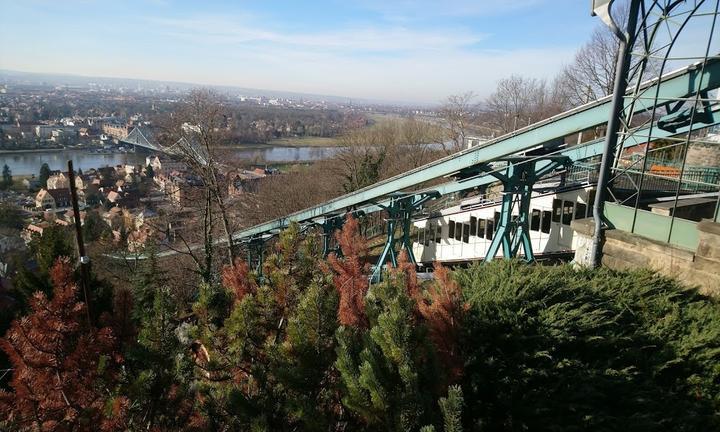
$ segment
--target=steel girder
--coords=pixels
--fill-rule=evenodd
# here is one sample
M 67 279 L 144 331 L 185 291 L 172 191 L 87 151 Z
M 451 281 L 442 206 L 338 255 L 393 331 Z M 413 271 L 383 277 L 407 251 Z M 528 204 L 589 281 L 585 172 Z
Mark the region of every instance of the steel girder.
M 607 96 L 493 140 L 481 146 L 468 149 L 362 189 L 328 201 L 320 205 L 293 213 L 285 217 L 254 226 L 238 233 L 233 236 L 236 240 L 250 237 L 270 231 L 285 228 L 290 221 L 305 222 L 325 215 L 357 208 L 387 196 L 392 193 L 441 177 L 448 176 L 461 170 L 482 163 L 496 161 L 508 156 L 520 153 L 575 133 L 606 123 L 610 115 L 612 96 Z M 640 88 L 640 95 L 647 95 L 650 99 L 660 101 L 657 105 L 666 105 L 668 100 L 692 96 L 698 88 L 701 93 L 720 87 L 720 59 L 714 58 L 707 62 L 704 68 L 699 67 L 703 64 L 697 63 L 645 83 Z M 632 100 L 625 100 L 626 108 L 639 112 L 652 108 L 651 104 L 643 105 L 639 104 L 631 105 Z

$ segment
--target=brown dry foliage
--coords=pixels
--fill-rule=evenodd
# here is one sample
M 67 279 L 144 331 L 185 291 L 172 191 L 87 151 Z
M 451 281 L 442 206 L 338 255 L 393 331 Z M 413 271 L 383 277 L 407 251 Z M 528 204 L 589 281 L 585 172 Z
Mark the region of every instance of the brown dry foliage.
M 363 327 L 367 325 L 367 317 L 365 313 L 365 296 L 369 287 L 369 281 L 365 262 L 368 252 L 367 241 L 360 235 L 358 221 L 349 214 L 342 229 L 336 233 L 336 239 L 341 248 L 343 255 L 342 259 L 331 253 L 327 260 L 329 267 L 325 270 L 333 272 L 333 282 L 339 294 L 338 320 L 341 325 L 357 327 Z
M 30 314 L 13 322 L 5 337 L 0 340 L 0 346 L 9 356 L 13 369 L 13 376 L 10 384 L 12 392 L 0 391 L 0 419 L 21 430 L 61 431 L 78 430 L 123 430 L 126 400 L 108 400 L 109 388 L 103 387 L 103 381 L 111 385 L 117 367 L 122 360 L 116 349 L 117 344 L 110 328 L 97 329 L 87 324 L 86 305 L 78 300 L 78 288 L 72 276 L 72 268 L 67 260 L 58 259 L 50 273 L 54 289 L 52 300 L 48 299 L 44 293 L 38 292 L 32 297 Z M 111 402 L 112 409 L 105 412 L 106 402 Z
M 418 297 L 418 308 L 420 314 L 428 325 L 431 340 L 435 346 L 443 364 L 448 367 L 451 382 L 456 382 L 462 374 L 463 362 L 460 353 L 459 339 L 463 316 L 467 308 L 462 299 L 461 289 L 450 273 L 449 269 L 438 262 L 435 266 L 434 274 L 435 280 L 426 292 L 427 296 L 424 298 Z
M 248 265 L 244 260 L 237 258 L 233 265 L 227 265 L 223 267 L 221 278 L 222 278 L 222 283 L 225 288 L 232 291 L 235 295 L 235 301 L 238 302 L 242 300 L 246 295 L 256 293 L 257 287 L 255 280 L 250 275 L 250 270 Z

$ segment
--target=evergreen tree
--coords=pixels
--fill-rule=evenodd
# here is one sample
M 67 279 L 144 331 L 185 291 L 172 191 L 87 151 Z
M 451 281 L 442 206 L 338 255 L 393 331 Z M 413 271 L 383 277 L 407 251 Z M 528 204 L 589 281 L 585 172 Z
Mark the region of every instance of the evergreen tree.
M 20 209 L 16 206 L 9 203 L 0 203 L 0 228 L 9 228 L 13 230 L 19 230 L 23 228 L 24 224 L 24 220 L 21 213 Z
M 366 307 L 369 326 L 366 332 L 363 328 L 341 327 L 336 334 L 338 345 L 336 367 L 339 372 L 345 392 L 342 403 L 371 428 L 391 431 L 398 430 L 414 430 L 438 417 L 435 392 L 441 387 L 441 375 L 432 346 L 428 343 L 427 327 L 416 319 L 416 302 L 408 293 L 406 281 L 403 273 L 388 274 L 381 283 L 371 286 L 367 294 Z
M 8 189 L 12 187 L 13 183 L 12 173 L 8 165 L 6 163 L 3 167 L 2 176 L 2 183 L 1 185 L 3 189 Z
M 9 356 L 13 365 L 12 392 L 0 391 L 0 427 L 3 421 L 8 429 L 33 430 L 115 430 L 124 423 L 123 419 L 127 404 L 127 398 L 107 399 L 108 390 L 114 386 L 120 358 L 116 348 L 116 342 L 109 328 L 97 329 L 88 325 L 85 313 L 86 305 L 78 301 L 79 293 L 73 279 L 71 266 L 67 260 L 58 260 L 51 272 L 53 283 L 53 296 L 51 301 L 40 291 L 33 296 L 30 315 L 14 322 L 6 337 L 0 341 L 0 346 Z
M 83 231 L 83 239 L 88 242 L 92 242 L 110 234 L 110 228 L 101 217 L 97 211 L 87 211 L 82 227 Z
M 40 169 L 39 178 L 40 187 L 43 188 L 47 188 L 47 181 L 51 174 L 51 171 L 48 164 L 44 162 Z
M 36 236 L 30 241 L 29 248 L 38 268 L 32 268 L 25 266 L 19 268 L 14 281 L 14 293 L 19 302 L 20 311 L 24 311 L 28 304 L 30 299 L 37 290 L 43 292 L 49 297 L 53 291 L 49 276 L 49 272 L 56 259 L 60 257 L 68 258 L 72 262 L 75 252 L 69 232 L 61 226 L 51 226 L 44 229 L 42 236 Z

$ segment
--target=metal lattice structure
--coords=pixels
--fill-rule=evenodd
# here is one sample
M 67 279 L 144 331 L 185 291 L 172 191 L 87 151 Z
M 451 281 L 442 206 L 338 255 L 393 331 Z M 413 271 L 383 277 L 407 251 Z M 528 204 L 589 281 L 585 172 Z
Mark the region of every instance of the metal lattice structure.
M 662 76 L 677 63 L 694 62 L 702 74 L 711 62 L 717 60 L 720 37 L 718 23 L 720 0 L 698 0 L 694 1 L 660 0 L 646 1 L 634 0 L 630 2 L 627 28 L 621 31 L 611 16 L 612 1 L 598 5 L 602 19 L 618 33 L 626 46 L 625 57 L 619 60 L 615 87 L 622 90 L 615 99 L 623 106 L 609 119 L 607 146 L 601 167 L 596 207 L 605 210 L 596 216 L 596 250 L 601 242 L 600 229 L 609 226 L 644 235 L 653 239 L 692 248 L 692 221 L 681 218 L 683 202 L 695 197 L 695 206 L 701 200 L 715 203 L 713 211 L 691 215 L 694 220 L 703 217 L 718 221 L 718 198 L 720 174 L 720 142 L 705 130 L 666 136 L 685 126 L 712 121 L 718 102 L 711 90 L 703 88 L 702 82 L 689 82 L 689 94 L 681 97 L 669 97 L 642 89 L 641 83 Z M 696 146 L 702 146 L 709 156 L 716 154 L 717 158 L 708 157 L 702 164 L 696 165 L 688 157 Z M 668 210 L 665 219 L 654 215 L 653 208 Z M 642 143 L 633 147 L 623 145 L 630 137 Z M 599 265 L 599 249 L 591 259 Z M 642 135 L 636 131 L 643 128 Z

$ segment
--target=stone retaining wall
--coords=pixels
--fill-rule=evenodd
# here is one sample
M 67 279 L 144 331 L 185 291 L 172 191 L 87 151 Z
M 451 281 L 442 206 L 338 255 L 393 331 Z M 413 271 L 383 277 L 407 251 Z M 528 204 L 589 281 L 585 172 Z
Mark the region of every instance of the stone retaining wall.
M 620 270 L 643 267 L 652 269 L 664 275 L 676 278 L 688 286 L 698 286 L 702 293 L 720 297 L 720 224 L 704 219 L 697 226 L 699 237 L 699 244 L 696 251 L 686 249 L 615 229 L 606 231 L 606 238 L 603 250 L 602 264 L 608 268 Z M 589 265 L 589 255 L 594 227 L 593 218 L 573 220 L 570 226 L 574 229 L 573 246 L 575 253 L 575 262 L 580 265 Z

